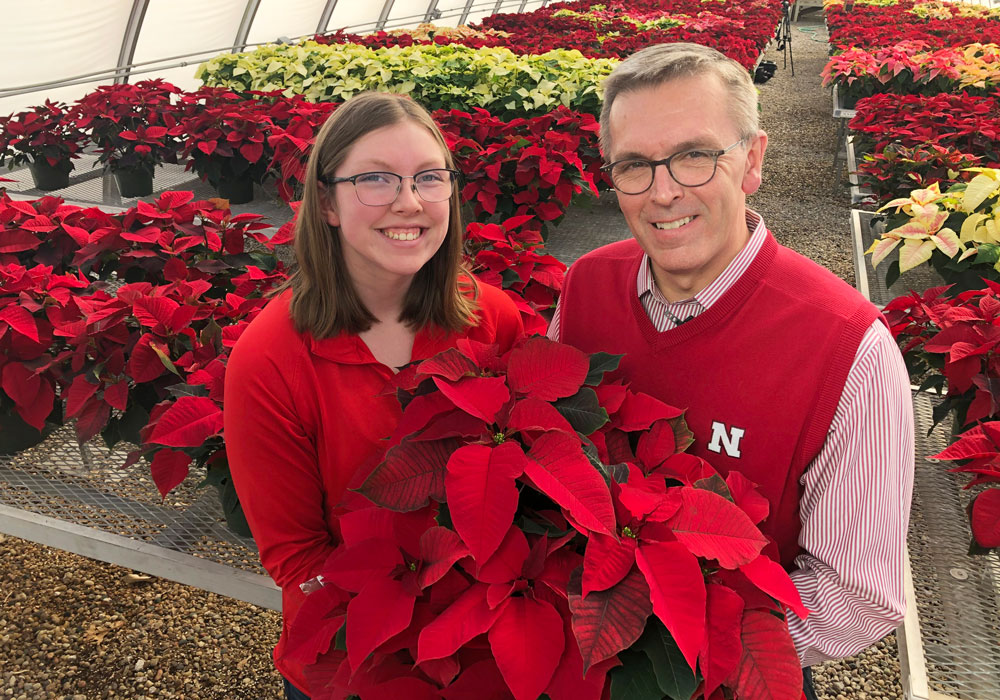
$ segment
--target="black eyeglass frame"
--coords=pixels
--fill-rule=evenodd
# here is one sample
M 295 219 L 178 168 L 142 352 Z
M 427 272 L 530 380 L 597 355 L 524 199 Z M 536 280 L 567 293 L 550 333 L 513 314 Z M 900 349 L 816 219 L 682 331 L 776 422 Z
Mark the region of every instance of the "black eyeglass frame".
M 323 184 L 329 186 L 349 181 L 355 188 L 355 194 L 361 204 L 368 206 L 387 206 L 394 203 L 400 194 L 403 181 L 409 179 L 413 180 L 411 187 L 420 199 L 427 202 L 433 202 L 424 198 L 420 192 L 416 183 L 416 177 L 428 172 L 445 172 L 450 174 L 452 190 L 446 198 L 432 201 L 436 202 L 447 201 L 454 193 L 454 186 L 461 181 L 461 172 L 457 170 L 448 168 L 429 168 L 407 176 L 389 171 L 368 171 L 345 177 L 327 177 L 321 174 L 317 174 L 317 180 Z M 366 204 L 357 193 L 357 179 L 364 176 L 377 174 L 390 175 L 399 179 L 394 196 L 390 201 L 383 204 Z
M 663 159 L 655 160 L 650 160 L 639 158 L 626 158 L 601 166 L 600 170 L 609 174 L 613 188 L 621 194 L 632 195 L 638 195 L 647 192 L 652 186 L 655 180 L 655 170 L 657 166 L 662 165 L 666 166 L 667 172 L 676 183 L 684 187 L 699 187 L 709 183 L 714 177 L 717 171 L 718 159 L 745 142 L 746 138 L 741 139 L 727 147 L 720 150 L 712 150 L 695 148 L 677 152 Z M 684 183 L 677 179 L 670 166 L 673 158 L 697 151 L 703 152 L 714 159 L 712 172 L 703 182 L 693 185 Z M 626 162 L 636 162 L 636 161 L 648 163 L 652 174 L 649 184 L 643 189 L 636 192 L 627 192 L 618 187 L 610 173 L 615 166 Z

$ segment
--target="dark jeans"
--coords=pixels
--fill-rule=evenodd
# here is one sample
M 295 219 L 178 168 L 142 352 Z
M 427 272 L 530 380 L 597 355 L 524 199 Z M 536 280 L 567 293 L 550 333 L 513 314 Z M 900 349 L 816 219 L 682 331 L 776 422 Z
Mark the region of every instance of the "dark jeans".
M 309 696 L 292 685 L 287 679 L 283 679 L 284 683 L 285 696 L 286 700 L 310 700 Z
M 806 700 L 818 700 L 813 683 L 812 675 L 810 666 L 802 669 L 803 673 L 803 689 Z

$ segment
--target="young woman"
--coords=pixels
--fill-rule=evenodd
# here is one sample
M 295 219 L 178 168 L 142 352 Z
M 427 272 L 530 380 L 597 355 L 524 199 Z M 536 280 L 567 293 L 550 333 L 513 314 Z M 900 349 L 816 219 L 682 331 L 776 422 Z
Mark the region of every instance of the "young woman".
M 523 330 L 516 307 L 500 290 L 477 283 L 462 269 L 462 228 L 454 163 L 442 136 L 426 111 L 407 97 L 366 92 L 341 105 L 321 129 L 309 160 L 304 194 L 295 229 L 296 272 L 244 333 L 231 354 L 226 375 L 225 435 L 232 477 L 267 571 L 283 591 L 283 632 L 274 653 L 275 664 L 286 680 L 286 696 L 293 700 L 308 697 L 303 669 L 286 657 L 287 629 L 305 597 L 298 586 L 314 576 L 336 544 L 336 509 L 355 470 L 378 450 L 378 442 L 392 432 L 400 416 L 399 405 L 384 389 L 398 367 L 437 354 L 464 337 L 509 347 Z

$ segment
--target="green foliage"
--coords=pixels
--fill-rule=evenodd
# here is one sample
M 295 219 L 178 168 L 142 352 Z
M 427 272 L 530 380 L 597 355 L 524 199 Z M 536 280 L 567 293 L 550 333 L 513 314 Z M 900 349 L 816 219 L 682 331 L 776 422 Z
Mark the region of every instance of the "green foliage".
M 459 45 L 428 45 L 371 49 L 355 44 L 324 45 L 309 41 L 294 45 L 265 45 L 252 52 L 220 55 L 199 66 L 195 76 L 209 85 L 226 87 L 239 92 L 282 90 L 287 97 L 299 93 L 312 102 L 341 101 L 368 89 L 408 94 L 429 109 L 470 109 L 480 107 L 503 119 L 544 114 L 561 105 L 577 111 L 598 115 L 600 108 L 599 82 L 611 72 L 615 59 L 589 59 L 576 50 L 555 50 L 539 55 L 519 56 L 504 48 L 474 49 Z

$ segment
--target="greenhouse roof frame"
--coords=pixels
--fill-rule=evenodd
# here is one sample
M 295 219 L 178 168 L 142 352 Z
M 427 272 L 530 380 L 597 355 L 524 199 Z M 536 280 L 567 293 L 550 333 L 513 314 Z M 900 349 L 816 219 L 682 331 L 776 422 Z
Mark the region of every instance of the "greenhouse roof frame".
M 217 54 L 248 50 L 266 43 L 287 42 L 336 29 L 365 33 L 433 22 L 447 27 L 471 23 L 498 12 L 518 13 L 535 10 L 560 0 L 385 0 L 368 3 L 333 0 L 221 0 L 208 4 L 195 0 L 100 0 L 74 4 L 69 0 L 36 0 L 33 13 L 13 13 L 0 29 L 0 114 L 10 113 L 49 100 L 73 101 L 102 83 L 125 83 L 135 79 L 162 78 L 184 89 L 197 88 L 193 67 Z

